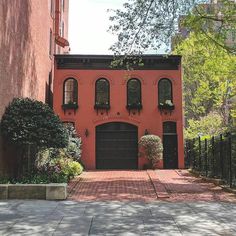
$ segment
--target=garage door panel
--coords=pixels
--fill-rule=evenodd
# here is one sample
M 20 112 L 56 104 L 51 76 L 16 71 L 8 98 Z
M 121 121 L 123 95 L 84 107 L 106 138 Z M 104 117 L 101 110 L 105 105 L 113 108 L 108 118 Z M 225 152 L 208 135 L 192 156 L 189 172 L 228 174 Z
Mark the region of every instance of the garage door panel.
M 125 123 L 114 122 L 112 123 L 107 123 L 103 125 L 96 127 L 96 165 L 98 169 L 137 169 L 137 160 L 138 144 L 137 146 L 138 138 L 138 132 L 136 126 Z
M 103 167 L 98 169 L 135 169 L 134 166 L 134 160 L 130 159 L 132 160 L 122 160 L 124 161 L 118 160 L 120 161 L 116 160 L 117 161 L 112 160 L 108 159 L 110 160 L 97 160 L 97 166 L 99 167 Z
M 99 149 L 98 152 L 97 157 L 100 158 L 105 158 L 103 159 L 107 158 L 108 155 L 109 159 L 115 159 L 115 158 L 120 156 L 131 157 L 135 157 L 136 159 L 136 149 L 130 149 L 132 150 L 126 149 L 122 149 L 120 148 L 116 150 L 112 149 Z
M 130 138 L 131 139 L 136 139 L 136 133 L 132 133 L 124 132 L 121 133 L 117 132 L 98 132 L 97 135 L 98 140 L 99 138 L 104 139 L 112 139 L 110 140 L 119 139 L 126 139 L 126 140 Z
M 125 142 L 117 140 L 113 140 L 115 141 L 103 141 L 97 142 L 98 148 L 97 150 L 112 149 L 116 149 L 114 150 L 121 149 L 132 149 L 131 147 L 135 141 L 134 139 L 133 142 L 129 141 L 125 141 Z M 137 148 L 135 147 L 134 147 L 135 149 Z

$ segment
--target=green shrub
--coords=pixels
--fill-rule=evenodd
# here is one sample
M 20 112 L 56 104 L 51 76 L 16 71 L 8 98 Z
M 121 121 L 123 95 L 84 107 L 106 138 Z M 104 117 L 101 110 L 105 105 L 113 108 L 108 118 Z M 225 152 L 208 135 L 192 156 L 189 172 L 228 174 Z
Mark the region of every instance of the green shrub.
M 32 169 L 35 159 L 35 154 L 39 148 L 43 147 L 46 148 L 52 147 L 57 148 L 62 148 L 67 146 L 69 137 L 67 132 L 59 118 L 48 105 L 38 101 L 27 98 L 15 98 L 9 105 L 6 109 L 2 117 L 1 124 L 1 131 L 3 138 L 18 148 L 17 163 L 18 169 L 16 175 L 21 178 L 23 174 L 24 175 L 31 173 Z
M 52 148 L 42 149 L 38 152 L 36 160 L 36 166 L 41 166 L 49 162 L 53 159 L 60 157 L 61 158 L 71 158 L 75 161 L 79 161 L 81 157 L 81 152 L 82 154 L 81 148 L 82 142 L 80 137 L 78 137 L 75 128 L 72 126 L 74 125 L 66 124 L 65 127 L 68 132 L 69 141 L 67 146 L 64 148 Z
M 61 148 L 65 147 L 68 143 L 68 134 L 58 116 L 54 114 L 53 110 L 46 104 L 42 102 L 34 100 L 27 98 L 15 98 L 9 105 L 6 109 L 1 121 L 1 129 L 3 137 L 11 142 L 16 145 L 22 146 L 23 145 L 34 145 L 38 147 L 54 147 Z
M 79 162 L 73 161 L 72 159 L 68 158 L 56 158 L 58 159 L 54 159 L 50 164 L 52 166 L 59 166 L 59 167 L 61 171 L 60 173 L 66 176 L 67 176 L 68 179 L 73 178 L 73 177 L 78 175 L 81 174 L 83 169 Z
M 227 128 L 225 127 L 223 123 L 223 119 L 220 114 L 219 114 L 215 112 L 212 112 L 202 118 L 201 116 L 199 120 L 191 119 L 188 120 L 188 126 L 184 131 L 185 140 L 186 139 L 192 139 L 198 137 L 199 135 L 208 137 L 212 136 L 216 136 L 222 133 L 226 132 Z
M 163 155 L 163 147 L 161 139 L 158 136 L 154 135 L 144 135 L 146 136 L 142 136 L 139 141 L 139 146 L 141 150 L 143 147 L 146 157 L 148 158 L 152 165 L 154 167 L 156 163 L 162 159 Z

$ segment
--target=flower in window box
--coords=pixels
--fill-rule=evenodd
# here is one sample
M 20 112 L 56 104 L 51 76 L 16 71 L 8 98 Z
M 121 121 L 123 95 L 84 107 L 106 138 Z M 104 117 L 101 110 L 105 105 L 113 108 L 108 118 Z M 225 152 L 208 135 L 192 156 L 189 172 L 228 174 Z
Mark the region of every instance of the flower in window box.
M 175 107 L 171 100 L 166 100 L 165 103 L 159 103 L 158 108 L 161 110 L 174 110 Z

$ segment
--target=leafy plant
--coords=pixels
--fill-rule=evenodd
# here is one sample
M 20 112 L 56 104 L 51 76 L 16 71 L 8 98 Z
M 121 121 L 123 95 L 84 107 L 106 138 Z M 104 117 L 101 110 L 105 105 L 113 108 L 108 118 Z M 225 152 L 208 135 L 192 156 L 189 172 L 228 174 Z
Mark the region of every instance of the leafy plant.
M 234 73 L 236 64 L 236 57 L 228 53 L 222 48 L 211 43 L 211 41 L 203 34 L 199 34 L 191 33 L 187 39 L 183 41 L 178 45 L 173 53 L 181 54 L 183 56 L 182 63 L 184 71 L 183 77 L 184 87 L 183 91 L 184 95 L 185 116 L 187 121 L 190 120 L 198 120 L 202 117 L 206 116 L 213 111 L 220 113 L 223 118 L 224 125 L 228 125 L 229 117 L 229 108 L 228 103 L 231 97 L 235 96 L 236 90 L 235 92 L 236 81 L 234 77 Z
M 1 121 L 1 129 L 3 137 L 8 140 L 12 143 L 18 146 L 27 145 L 33 145 L 39 147 L 55 147 L 59 148 L 65 147 L 68 143 L 68 135 L 63 125 L 58 116 L 54 114 L 53 110 L 46 104 L 42 102 L 30 99 L 31 98 L 15 98 L 9 105 L 6 109 Z
M 50 160 L 50 161 L 37 166 L 37 172 L 35 172 L 41 176 L 47 175 L 50 182 L 58 182 L 62 181 L 63 182 L 67 182 L 69 179 L 81 174 L 83 170 L 83 167 L 79 164 L 81 163 L 72 160 L 71 158 L 63 156 L 57 156 L 59 157 Z
M 155 135 L 144 135 L 146 136 L 142 136 L 139 141 L 139 145 L 140 149 L 144 148 L 144 152 L 146 156 L 151 163 L 153 167 L 154 167 L 156 163 L 162 159 L 163 155 L 163 146 L 160 137 L 159 137 Z
M 113 34 L 117 35 L 117 42 L 111 46 L 111 49 L 115 55 L 125 55 L 123 59 L 126 59 L 128 55 L 135 55 L 152 50 L 157 50 L 164 44 L 169 45 L 173 37 L 178 31 L 178 22 L 180 18 L 185 18 L 185 26 L 187 30 L 203 33 L 209 37 L 211 44 L 220 46 L 235 54 L 235 45 L 230 47 L 226 45 L 225 40 L 230 30 L 235 30 L 235 24 L 236 6 L 235 1 L 224 0 L 218 1 L 218 5 L 214 3 L 206 5 L 208 1 L 202 0 L 164 0 L 126 0 L 122 8 L 115 10 L 109 10 L 113 13 L 110 16 L 111 25 L 109 29 Z M 113 64 L 113 66 L 119 66 L 126 62 L 123 60 L 116 60 Z M 211 13 L 206 10 L 210 8 L 214 8 Z M 138 61 L 136 57 L 134 61 Z
M 189 124 L 188 128 L 185 129 L 185 138 L 188 139 L 192 139 L 198 137 L 200 134 L 200 136 L 204 136 L 205 138 L 211 136 L 215 136 L 225 132 L 227 129 L 228 128 L 223 125 L 223 120 L 221 116 L 219 114 L 215 113 L 211 112 L 213 113 L 210 113 L 206 116 L 202 117 L 198 120 L 192 119 L 189 120 Z
M 17 147 L 21 156 L 18 156 L 18 175 L 22 175 L 26 169 L 28 173 L 32 171 L 31 170 L 32 163 L 34 162 L 35 156 L 32 151 L 36 152 L 40 147 L 47 147 L 62 148 L 68 145 L 68 134 L 58 116 L 54 114 L 53 110 L 46 104 L 29 98 L 15 98 L 9 105 L 6 109 L 2 117 L 1 124 L 1 131 L 3 138 L 12 144 Z

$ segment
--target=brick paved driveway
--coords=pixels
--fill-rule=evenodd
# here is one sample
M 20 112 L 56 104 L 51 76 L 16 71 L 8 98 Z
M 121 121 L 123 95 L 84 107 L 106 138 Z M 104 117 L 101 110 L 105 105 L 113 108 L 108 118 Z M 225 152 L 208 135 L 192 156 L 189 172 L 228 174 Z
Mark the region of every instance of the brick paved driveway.
M 234 194 L 224 192 L 221 188 L 216 186 L 213 184 L 204 182 L 190 175 L 187 170 L 150 170 L 146 171 L 94 171 L 84 172 L 79 178 L 72 181 L 71 182 L 68 189 L 69 195 L 68 199 L 79 201 L 91 201 L 114 200 L 121 201 L 125 200 L 136 201 L 152 201 L 161 200 L 173 202 L 186 201 L 213 201 L 236 202 L 236 199 Z

